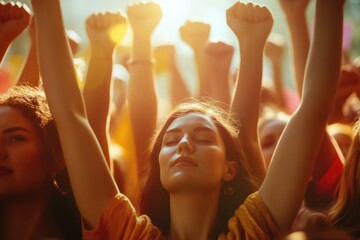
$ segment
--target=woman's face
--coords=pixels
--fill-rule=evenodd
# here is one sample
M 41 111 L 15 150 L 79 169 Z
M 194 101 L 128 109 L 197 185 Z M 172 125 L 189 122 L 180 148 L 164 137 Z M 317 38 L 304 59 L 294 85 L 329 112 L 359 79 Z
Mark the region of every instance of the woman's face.
M 219 190 L 221 186 L 222 180 L 232 180 L 233 176 L 229 178 L 228 173 L 232 171 L 235 163 L 234 161 L 227 161 L 226 156 L 224 143 L 221 138 L 219 131 L 214 123 L 208 116 L 198 113 L 189 113 L 174 120 L 170 125 L 166 131 L 163 138 L 162 145 L 159 155 L 160 174 L 162 184 L 169 192 L 184 191 L 208 191 Z
M 259 133 L 260 143 L 265 162 L 266 166 L 268 167 L 271 161 L 272 156 L 276 147 L 278 141 L 286 125 L 286 122 L 282 120 L 275 119 L 267 122 L 259 129 Z
M 44 190 L 49 179 L 50 167 L 46 162 L 42 156 L 43 150 L 40 139 L 32 123 L 22 115 L 20 111 L 8 106 L 0 106 L 0 196 L 2 199 L 25 196 L 27 194 L 32 194 Z

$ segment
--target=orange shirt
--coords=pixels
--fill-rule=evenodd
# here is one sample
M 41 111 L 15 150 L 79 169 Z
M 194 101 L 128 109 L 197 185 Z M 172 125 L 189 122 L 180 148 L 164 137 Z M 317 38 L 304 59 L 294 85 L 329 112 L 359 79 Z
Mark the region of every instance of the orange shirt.
M 136 216 L 136 212 L 126 196 L 120 194 L 110 201 L 104 210 L 101 216 L 100 222 L 97 228 L 93 230 L 87 230 L 83 229 L 83 240 L 116 240 L 120 239 L 133 240 L 146 239 L 150 240 L 161 239 L 165 239 L 158 228 L 152 224 L 148 216 Z M 229 233 L 220 235 L 218 239 L 222 240 L 229 239 L 281 239 L 280 233 L 268 210 L 264 204 L 257 191 L 249 196 L 245 201 L 236 211 L 233 217 L 229 220 L 228 225 Z

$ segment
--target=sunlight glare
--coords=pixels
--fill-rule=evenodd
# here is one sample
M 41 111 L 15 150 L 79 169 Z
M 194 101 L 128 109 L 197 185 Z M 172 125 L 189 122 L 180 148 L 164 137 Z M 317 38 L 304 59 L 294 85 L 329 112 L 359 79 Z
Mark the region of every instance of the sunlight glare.
M 111 28 L 109 32 L 111 40 L 115 43 L 121 43 L 124 38 L 127 31 L 128 26 L 127 22 L 126 24 L 119 24 Z

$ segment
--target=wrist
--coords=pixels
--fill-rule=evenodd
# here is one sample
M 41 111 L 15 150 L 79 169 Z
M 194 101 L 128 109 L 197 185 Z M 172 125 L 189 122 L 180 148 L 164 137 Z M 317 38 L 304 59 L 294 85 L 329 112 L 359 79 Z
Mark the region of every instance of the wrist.
M 92 53 L 99 54 L 110 54 L 112 55 L 114 51 L 115 47 L 115 45 L 111 44 L 94 44 L 90 43 L 90 50 Z
M 252 54 L 256 53 L 260 53 L 263 54 L 265 46 L 265 42 L 243 41 L 241 41 L 239 45 L 240 52 L 241 54 L 246 53 Z
M 290 24 L 291 23 L 296 23 L 298 21 L 305 20 L 306 22 L 306 12 L 302 10 L 298 11 L 290 11 L 285 13 L 286 18 L 288 23 Z

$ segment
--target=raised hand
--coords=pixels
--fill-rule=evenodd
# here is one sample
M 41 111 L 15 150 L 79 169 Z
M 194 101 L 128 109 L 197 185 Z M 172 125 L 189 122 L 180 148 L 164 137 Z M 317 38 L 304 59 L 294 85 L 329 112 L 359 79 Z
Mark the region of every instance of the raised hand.
M 140 3 L 128 6 L 127 13 L 131 27 L 133 31 L 133 40 L 129 63 L 128 67 L 130 76 L 128 88 L 128 100 L 131 123 L 133 127 L 134 140 L 138 162 L 143 160 L 144 154 L 148 148 L 148 141 L 151 137 L 156 127 L 157 117 L 157 95 L 155 89 L 153 71 L 153 50 L 151 42 L 151 36 L 154 30 L 160 21 L 162 16 L 162 12 L 160 6 L 154 2 L 149 2 L 145 3 Z M 137 167 L 141 168 L 144 164 L 139 162 Z
M 58 130 L 63 154 L 78 208 L 85 223 L 91 228 L 95 228 L 99 221 L 102 210 L 108 201 L 119 192 L 109 172 L 104 155 L 88 121 L 83 99 L 81 92 L 78 86 L 78 80 L 73 63 L 73 59 L 67 41 L 61 9 L 60 0 L 31 0 L 35 17 L 40 69 L 44 88 L 50 109 Z
M 107 125 L 109 113 L 110 91 L 113 61 L 112 58 L 115 46 L 122 40 L 126 32 L 127 22 L 127 17 L 120 12 L 108 12 L 104 13 L 95 13 L 89 16 L 86 21 L 86 28 L 90 44 L 91 52 L 88 67 L 86 74 L 85 83 L 83 94 L 89 121 L 101 146 L 110 168 L 112 171 L 112 164 L 109 153 L 109 149 L 107 133 Z M 97 96 L 102 96 L 100 100 Z
M 208 41 L 210 33 L 210 25 L 202 22 L 192 21 L 187 21 L 180 29 L 180 33 L 182 40 L 190 46 L 195 52 L 201 50 L 204 46 L 207 41 Z
M 9 43 L 13 41 L 30 23 L 31 19 L 31 14 L 29 9 L 26 5 L 19 2 L 13 3 L 15 2 L 8 2 L 6 3 L 1 1 L 0 4 L 0 42 L 1 44 L 5 43 Z
M 162 17 L 162 12 L 160 7 L 157 3 L 153 2 L 149 2 L 145 3 L 140 3 L 129 5 L 127 9 L 127 13 L 131 27 L 133 30 L 134 34 L 140 34 L 146 36 L 150 36 L 151 34 L 159 23 Z
M 202 51 L 204 46 L 208 41 L 210 30 L 210 25 L 202 22 L 197 22 L 187 21 L 180 29 L 180 33 L 182 40 L 186 43 L 192 48 L 194 52 L 194 56 L 197 68 L 198 84 L 199 88 L 196 95 L 203 96 L 201 95 L 208 94 L 211 90 L 210 86 L 207 84 L 206 75 L 206 69 L 204 68 L 204 64 L 203 60 L 204 56 Z
M 272 28 L 273 22 L 272 14 L 267 7 L 256 5 L 252 3 L 246 3 L 237 2 L 227 10 L 226 14 L 227 18 L 227 23 L 237 37 L 240 48 L 241 59 L 235 92 L 231 105 L 232 108 L 237 114 L 241 120 L 243 128 L 238 137 L 244 145 L 244 151 L 248 159 L 251 159 L 251 165 L 259 179 L 264 179 L 266 173 L 264 163 L 259 144 L 257 129 L 257 124 L 259 117 L 261 84 L 262 76 L 264 46 Z
M 101 13 L 95 13 L 89 16 L 86 21 L 86 27 L 87 33 L 91 46 L 99 46 L 102 48 L 113 50 L 117 43 L 121 42 L 125 35 L 126 31 L 127 23 L 127 19 L 125 15 L 120 12 L 106 12 L 105 14 Z
M 246 3 L 236 2 L 232 7 L 228 9 L 226 13 L 227 19 L 227 23 L 239 40 L 240 44 L 246 43 L 257 44 L 261 46 L 265 44 L 267 38 L 271 31 L 273 24 L 273 18 L 271 13 L 269 9 L 265 6 L 255 5 L 252 3 Z
M 31 20 L 31 16 L 30 11 L 27 6 L 18 2 L 17 3 L 11 2 L 6 3 L 0 0 L 0 62 L 1 62 L 9 46 L 14 39 L 29 25 Z

